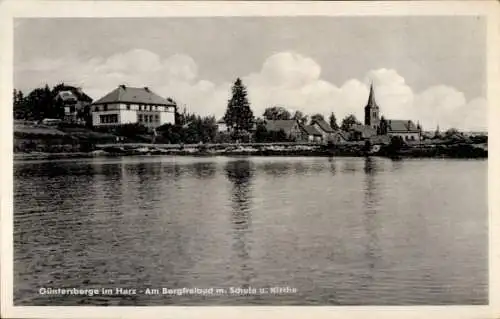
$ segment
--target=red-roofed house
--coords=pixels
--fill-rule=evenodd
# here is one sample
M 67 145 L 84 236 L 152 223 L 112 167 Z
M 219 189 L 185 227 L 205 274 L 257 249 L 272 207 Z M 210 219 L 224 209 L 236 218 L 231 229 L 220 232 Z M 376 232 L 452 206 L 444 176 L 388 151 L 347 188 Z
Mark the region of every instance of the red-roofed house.
M 128 87 L 124 85 L 120 86 L 92 104 L 92 124 L 95 126 L 110 126 L 134 123 L 139 123 L 151 128 L 155 128 L 168 123 L 175 124 L 175 120 L 176 104 L 170 99 L 166 99 L 156 94 L 146 87 L 142 88 Z

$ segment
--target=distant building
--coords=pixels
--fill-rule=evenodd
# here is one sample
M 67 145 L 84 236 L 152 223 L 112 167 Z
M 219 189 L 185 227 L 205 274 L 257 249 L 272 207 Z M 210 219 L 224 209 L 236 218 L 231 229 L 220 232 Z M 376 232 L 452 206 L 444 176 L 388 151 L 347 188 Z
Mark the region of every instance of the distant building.
M 61 103 L 64 110 L 64 120 L 73 122 L 76 121 L 83 120 L 85 116 L 85 108 L 90 106 L 92 99 L 88 95 L 83 92 L 81 88 L 71 86 L 63 85 L 59 85 L 54 88 L 55 94 L 54 101 L 57 103 Z
M 282 130 L 286 134 L 287 138 L 294 140 L 301 140 L 303 136 L 303 131 L 300 124 L 298 120 L 265 120 L 265 127 L 268 132 L 277 132 Z
M 315 129 L 321 133 L 323 141 L 327 141 L 331 135 L 335 132 L 327 122 L 323 119 L 315 119 L 313 120 L 312 120 L 311 124 Z
M 386 134 L 390 136 L 397 136 L 401 137 L 405 141 L 421 141 L 421 131 L 412 121 L 408 120 L 386 120 L 387 125 L 386 128 L 381 128 L 382 134 Z
M 321 132 L 317 130 L 315 126 L 311 125 L 301 125 L 300 128 L 301 128 L 303 132 L 304 140 L 311 142 L 319 143 L 323 141 L 323 136 Z
M 375 94 L 372 83 L 370 87 L 370 91 L 367 103 L 364 109 L 364 125 L 358 124 L 351 125 L 350 132 L 351 138 L 355 140 L 362 140 L 369 139 L 373 136 L 380 135 L 397 136 L 406 141 L 420 141 L 421 137 L 421 131 L 419 127 L 414 124 L 411 120 L 399 120 L 385 119 L 380 116 L 380 108 L 375 99 Z
M 225 133 L 229 132 L 229 129 L 225 122 L 223 118 L 222 118 L 215 124 L 217 125 L 217 129 L 219 133 Z
M 156 94 L 146 87 L 142 88 L 128 87 L 124 85 L 120 86 L 92 104 L 92 124 L 95 126 L 110 126 L 134 123 L 139 123 L 151 128 L 155 128 L 168 123 L 175 124 L 176 103 L 171 100 L 164 98 Z
M 356 140 L 361 140 L 368 139 L 373 136 L 377 136 L 377 128 L 372 127 L 371 125 L 353 124 L 350 128 L 350 135 L 351 139 Z
M 348 137 L 346 133 L 339 130 L 338 130 L 333 133 L 329 135 L 327 142 L 327 143 L 338 144 L 342 144 L 348 141 Z

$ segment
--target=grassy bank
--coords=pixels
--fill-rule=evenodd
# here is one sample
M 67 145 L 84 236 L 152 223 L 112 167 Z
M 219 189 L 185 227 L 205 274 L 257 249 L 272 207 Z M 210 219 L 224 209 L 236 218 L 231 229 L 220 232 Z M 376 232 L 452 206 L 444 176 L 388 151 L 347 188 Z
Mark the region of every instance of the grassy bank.
M 246 155 L 259 156 L 362 156 L 370 155 L 390 157 L 413 158 L 435 157 L 442 158 L 484 158 L 488 157 L 487 143 L 443 141 L 426 141 L 422 143 L 399 146 L 395 148 L 391 145 L 383 145 L 376 152 L 368 153 L 367 146 L 362 142 L 352 142 L 331 146 L 322 145 L 304 142 L 300 143 L 291 142 L 269 143 L 248 143 L 234 144 L 230 143 L 208 144 L 168 144 L 126 143 L 116 144 L 117 136 L 109 133 L 97 132 L 84 127 L 66 126 L 48 126 L 25 123 L 15 123 L 14 130 L 14 160 L 72 158 L 80 158 L 102 156 L 162 155 L 191 156 L 242 156 Z

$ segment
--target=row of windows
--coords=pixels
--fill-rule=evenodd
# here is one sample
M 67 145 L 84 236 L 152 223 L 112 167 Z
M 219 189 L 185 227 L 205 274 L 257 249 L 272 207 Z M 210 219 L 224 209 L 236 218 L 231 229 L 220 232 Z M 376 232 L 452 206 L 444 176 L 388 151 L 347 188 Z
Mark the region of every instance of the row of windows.
M 410 136 L 406 135 L 404 136 L 400 135 L 400 137 L 407 141 L 415 141 L 415 136 L 413 135 Z
M 160 106 L 154 105 L 156 106 L 150 105 L 138 105 L 138 110 L 141 111 L 161 111 L 165 110 L 165 107 L 164 106 Z M 107 104 L 103 104 L 102 107 L 102 111 L 108 111 L 108 109 L 109 109 Z M 95 106 L 94 109 L 95 112 L 97 112 L 101 111 L 101 107 L 99 106 Z M 125 104 L 126 108 L 126 110 L 131 110 L 131 104 Z
M 107 114 L 105 115 L 100 115 L 100 123 L 117 123 L 118 121 L 118 115 L 116 114 Z
M 145 115 L 139 114 L 138 117 L 138 122 L 143 122 L 148 123 L 159 122 L 160 120 L 160 119 L 159 115 L 149 115 L 143 114 Z

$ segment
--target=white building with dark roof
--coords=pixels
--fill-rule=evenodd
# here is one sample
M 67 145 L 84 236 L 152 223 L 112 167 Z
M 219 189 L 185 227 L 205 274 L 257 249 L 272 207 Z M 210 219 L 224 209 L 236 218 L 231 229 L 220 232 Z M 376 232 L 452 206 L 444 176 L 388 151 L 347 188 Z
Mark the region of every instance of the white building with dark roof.
M 161 97 L 146 87 L 142 88 L 128 87 L 124 85 L 120 86 L 92 104 L 92 122 L 93 126 L 111 126 L 135 123 L 139 123 L 151 128 L 155 128 L 168 123 L 175 124 L 176 103 L 171 100 Z

